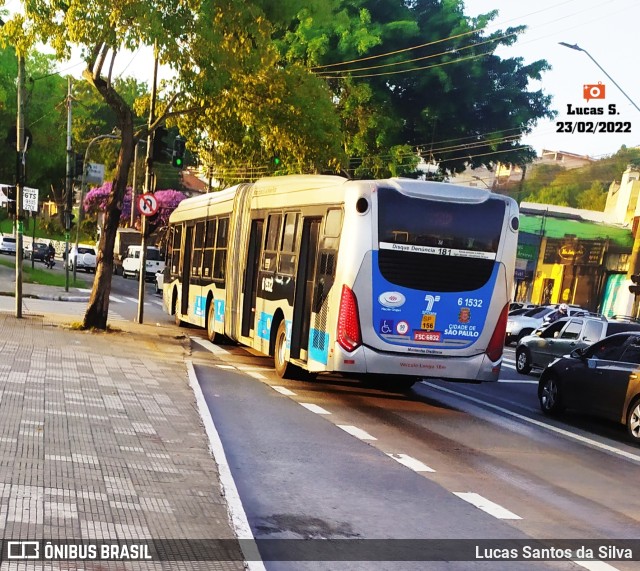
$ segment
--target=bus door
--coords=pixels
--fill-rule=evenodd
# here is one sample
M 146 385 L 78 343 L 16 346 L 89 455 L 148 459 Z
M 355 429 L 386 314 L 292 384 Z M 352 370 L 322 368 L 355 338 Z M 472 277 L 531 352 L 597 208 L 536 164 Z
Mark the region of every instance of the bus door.
M 294 301 L 290 348 L 290 358 L 300 358 L 302 350 L 306 352 L 308 348 L 313 295 L 316 278 L 319 235 L 322 218 L 304 218 L 297 274 L 296 278 L 296 289 Z
M 188 316 L 190 275 L 192 260 L 193 233 L 194 227 L 192 226 L 185 226 L 185 237 L 181 268 L 181 307 L 180 312 L 182 316 Z
M 261 254 L 260 247 L 262 242 L 263 224 L 263 220 L 252 220 L 251 225 L 244 279 L 241 335 L 247 337 L 252 336 L 251 333 L 254 329 L 258 279 L 258 274 Z

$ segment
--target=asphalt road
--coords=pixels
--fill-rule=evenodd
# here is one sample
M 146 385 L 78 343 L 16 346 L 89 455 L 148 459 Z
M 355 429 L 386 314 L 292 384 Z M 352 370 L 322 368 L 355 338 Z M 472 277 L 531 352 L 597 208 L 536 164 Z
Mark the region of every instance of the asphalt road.
M 362 382 L 321 375 L 314 381 L 285 381 L 276 377 L 270 360 L 235 346 L 213 347 L 199 330 L 193 330 L 195 371 L 222 442 L 251 528 L 256 538 L 463 539 L 592 539 L 607 542 L 614 539 L 640 537 L 640 500 L 636 493 L 640 449 L 626 443 L 624 428 L 575 415 L 549 421 L 537 408 L 536 377 L 517 375 L 513 364 L 514 350 L 508 347 L 500 382 L 480 385 L 454 384 L 436 380 L 422 382 L 405 394 L 375 389 Z M 304 566 L 266 560 L 266 569 L 494 569 L 555 569 L 634 570 L 638 561 L 578 562 L 576 556 L 561 562 L 514 562 L 458 561 L 448 552 L 449 562 L 396 563 L 308 563 Z

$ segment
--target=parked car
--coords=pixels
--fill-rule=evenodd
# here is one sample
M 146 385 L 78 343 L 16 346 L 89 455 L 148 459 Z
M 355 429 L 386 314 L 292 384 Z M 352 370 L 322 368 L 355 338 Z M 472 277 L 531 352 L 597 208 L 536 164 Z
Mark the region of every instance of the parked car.
M 538 384 L 538 397 L 542 411 L 549 415 L 556 415 L 567 409 L 572 409 L 592 415 L 612 420 L 625 425 L 630 439 L 640 444 L 640 332 L 625 332 L 607 337 L 586 348 L 575 349 L 571 354 L 556 360 L 544 369 Z
M 138 280 L 141 270 L 141 261 L 140 257 L 142 252 L 142 247 L 136 245 L 128 247 L 126 255 L 122 262 L 122 274 L 125 279 L 131 275 Z M 149 246 L 147 249 L 145 278 L 146 282 L 155 280 L 157 272 L 164 270 L 165 264 L 161 251 L 156 247 Z
M 536 304 L 521 302 L 511 302 L 509 308 L 509 313 L 510 315 L 513 311 L 517 311 L 522 310 L 524 311 L 538 307 L 538 305 Z
M 32 259 L 38 261 L 45 262 L 48 255 L 48 244 L 39 242 L 33 242 L 30 247 L 24 248 L 24 255 L 25 259 Z
M 16 239 L 11 236 L 0 235 L 0 253 L 10 254 L 15 255 L 16 253 Z
M 547 320 L 548 321 L 553 321 L 559 312 L 558 305 L 547 305 L 534 308 L 520 315 L 509 315 L 507 321 L 506 336 L 505 343 L 508 344 L 517 341 L 530 334 Z M 584 313 L 587 311 L 577 306 L 568 306 L 568 313 L 569 317 L 578 313 Z
M 95 272 L 96 268 L 96 251 L 94 247 L 86 245 L 79 245 L 76 252 L 76 246 L 71 248 L 66 264 L 72 271 L 75 264 L 76 270 L 81 269 L 85 270 L 87 272 Z
M 519 308 L 511 310 L 508 313 L 509 316 L 522 315 L 534 308 L 530 307 L 525 307 L 527 308 Z
M 584 348 L 593 343 L 612 334 L 627 331 L 640 331 L 640 324 L 618 321 L 611 321 L 602 316 L 590 315 L 558 319 L 552 323 L 542 325 L 530 335 L 523 338 L 519 341 L 516 350 L 516 370 L 522 374 L 528 374 L 533 367 L 542 368 L 555 359 L 569 353 L 577 348 Z

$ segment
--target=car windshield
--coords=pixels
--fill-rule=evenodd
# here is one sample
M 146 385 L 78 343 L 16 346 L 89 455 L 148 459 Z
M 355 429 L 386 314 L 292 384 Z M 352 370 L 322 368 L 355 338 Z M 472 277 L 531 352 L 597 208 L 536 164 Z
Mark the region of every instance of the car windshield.
M 95 250 L 91 248 L 87 248 L 79 247 L 78 249 L 78 253 L 81 254 L 91 254 L 95 255 Z
M 5 242 L 11 243 L 15 243 L 16 242 L 15 238 L 9 237 L 4 237 L 3 240 Z
M 525 316 L 529 317 L 538 318 L 543 317 L 553 311 L 553 308 L 545 307 L 541 307 L 539 308 L 535 308 L 530 310 L 524 314 Z
M 156 261 L 162 260 L 161 253 L 158 249 L 153 249 L 149 248 L 148 250 L 147 248 L 147 260 Z

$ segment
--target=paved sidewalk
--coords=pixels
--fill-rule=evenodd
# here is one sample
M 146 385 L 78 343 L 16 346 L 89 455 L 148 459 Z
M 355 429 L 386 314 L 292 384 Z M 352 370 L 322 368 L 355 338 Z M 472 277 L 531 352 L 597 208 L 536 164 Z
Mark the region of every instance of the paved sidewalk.
M 227 539 L 235 543 L 226 505 L 220 491 L 218 472 L 188 382 L 185 360 L 190 351 L 189 343 L 178 328 L 117 323 L 118 333 L 91 333 L 71 330 L 53 315 L 16 317 L 0 312 L 0 538 L 25 540 L 68 539 L 100 540 Z M 60 561 L 1 564 L 4 569 L 243 569 L 242 561 L 173 561 L 129 563 Z

